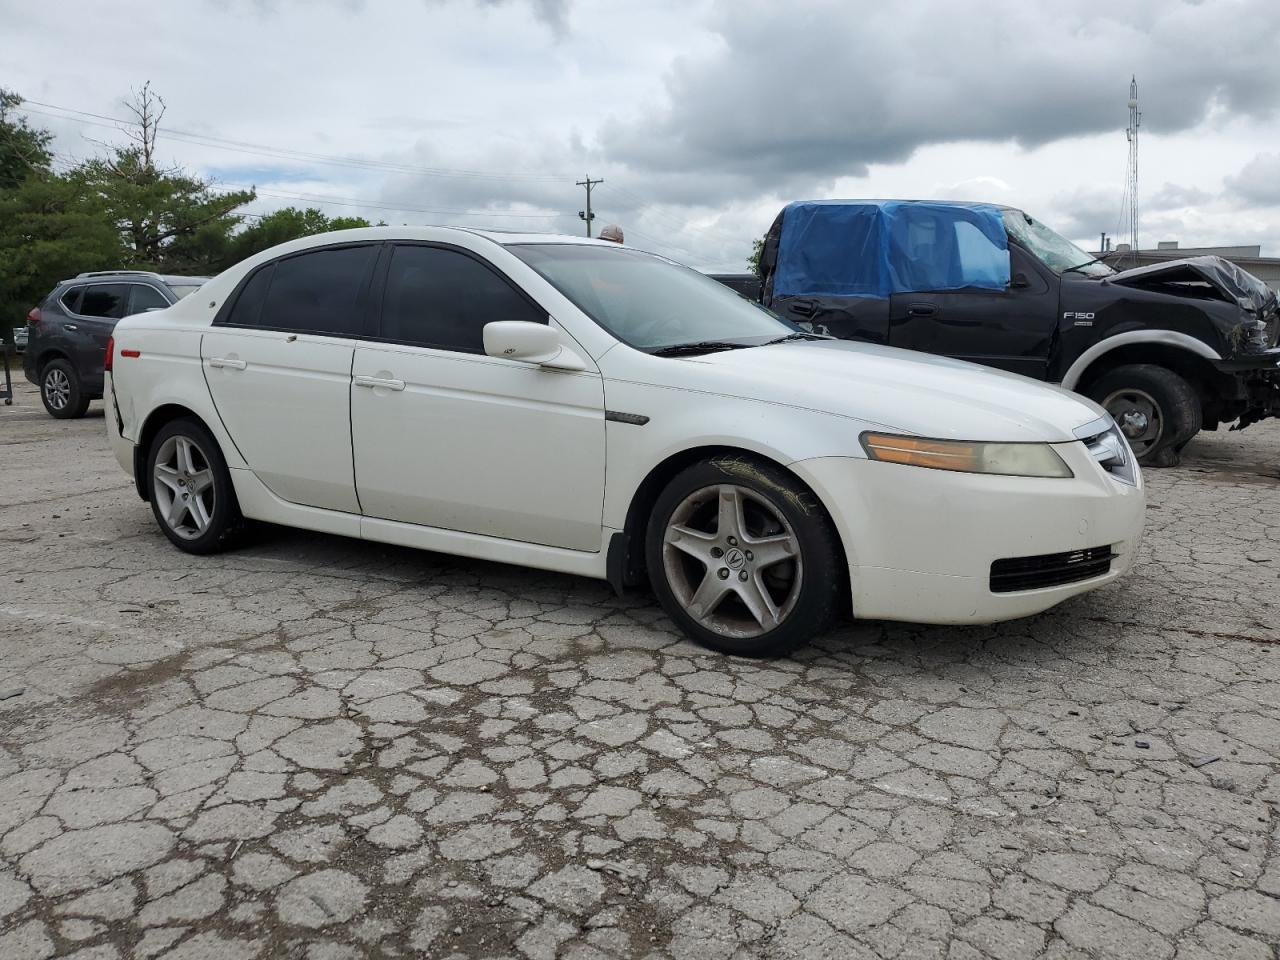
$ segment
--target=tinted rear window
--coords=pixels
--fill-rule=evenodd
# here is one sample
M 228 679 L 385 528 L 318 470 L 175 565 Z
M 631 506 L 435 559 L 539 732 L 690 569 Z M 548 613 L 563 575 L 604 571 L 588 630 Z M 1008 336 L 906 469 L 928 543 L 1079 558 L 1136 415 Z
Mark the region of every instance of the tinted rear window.
M 74 287 L 65 292 L 60 298 L 60 302 L 64 310 L 74 313 L 78 311 L 79 301 L 81 295 L 83 291 L 83 287 Z
M 123 314 L 128 292 L 125 284 L 100 284 L 86 287 L 80 301 L 77 313 L 82 316 L 89 317 L 119 319 Z
M 363 287 L 377 253 L 376 245 L 319 250 L 298 255 L 276 262 L 257 325 L 276 329 L 308 331 L 341 335 L 356 335 L 363 332 L 364 322 L 359 310 Z
M 241 289 L 226 320 L 228 324 L 240 326 L 254 326 L 258 325 L 262 307 L 275 264 L 269 264 L 255 272 Z
M 145 284 L 131 284 L 131 298 L 127 310 L 128 316 L 144 312 L 150 309 L 165 309 L 170 305 L 167 299 L 155 288 Z

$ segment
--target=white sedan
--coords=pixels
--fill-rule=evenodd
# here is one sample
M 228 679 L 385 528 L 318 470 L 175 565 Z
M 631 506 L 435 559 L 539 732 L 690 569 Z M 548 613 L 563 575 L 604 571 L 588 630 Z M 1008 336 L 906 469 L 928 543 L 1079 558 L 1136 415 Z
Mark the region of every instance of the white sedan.
M 402 227 L 342 231 L 289 242 L 244 261 L 170 308 L 121 320 L 108 350 L 107 427 L 114 451 L 169 540 L 189 553 L 211 553 L 229 544 L 246 519 L 606 579 L 619 590 L 648 581 L 670 617 L 693 639 L 728 653 L 784 652 L 824 631 L 843 609 L 859 617 L 933 623 L 982 623 L 1028 615 L 1119 578 L 1131 567 L 1144 523 L 1143 483 L 1125 439 L 1102 408 L 1072 393 L 953 360 L 810 335 L 693 270 L 635 249 L 577 238 Z

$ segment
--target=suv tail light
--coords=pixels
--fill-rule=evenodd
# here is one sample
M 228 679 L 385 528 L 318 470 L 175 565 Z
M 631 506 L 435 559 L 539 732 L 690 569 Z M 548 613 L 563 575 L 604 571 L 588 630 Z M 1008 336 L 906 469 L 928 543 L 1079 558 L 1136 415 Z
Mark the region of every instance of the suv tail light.
M 42 318 L 41 312 L 39 307 L 34 307 L 28 314 L 26 318 L 28 325 L 34 326 L 40 323 Z
M 104 372 L 111 372 L 113 368 L 114 350 L 114 338 L 109 336 L 105 350 L 104 363 Z

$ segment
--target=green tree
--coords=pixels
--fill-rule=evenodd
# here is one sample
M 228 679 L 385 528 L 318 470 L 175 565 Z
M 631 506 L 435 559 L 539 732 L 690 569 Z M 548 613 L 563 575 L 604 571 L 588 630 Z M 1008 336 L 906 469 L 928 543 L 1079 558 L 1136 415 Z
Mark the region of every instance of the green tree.
M 334 230 L 371 226 L 370 221 L 357 217 L 342 217 L 330 218 L 317 208 L 300 209 L 293 207 L 286 207 L 262 216 L 231 237 L 227 250 L 226 259 L 222 266 L 226 268 L 244 259 L 278 244 L 294 239 Z
M 239 221 L 233 211 L 256 198 L 253 190 L 218 193 L 210 182 L 175 168 L 160 169 L 156 161 L 156 139 L 165 106 L 147 83 L 128 106 L 136 121 L 126 132 L 133 144 L 114 148 L 109 156 L 88 161 L 72 173 L 74 178 L 88 192 L 99 198 L 120 235 L 126 253 L 120 266 L 178 272 L 207 271 L 216 268 L 225 256 L 225 242 Z
M 38 305 L 58 281 L 84 271 L 118 267 L 122 252 L 119 237 L 97 197 L 85 194 L 72 180 L 47 173 L 34 173 L 14 189 L 0 190 L 0 336 L 8 340 L 11 328 L 21 324 L 32 307 Z
M 0 87 L 0 190 L 15 188 L 30 176 L 50 173 L 52 154 L 49 148 L 52 137 L 47 131 L 32 128 L 24 117 L 20 117 L 15 114 L 23 102 L 21 96 Z
M 762 276 L 760 262 L 764 244 L 764 239 L 757 239 L 753 241 L 752 251 L 747 260 L 749 270 L 758 277 Z

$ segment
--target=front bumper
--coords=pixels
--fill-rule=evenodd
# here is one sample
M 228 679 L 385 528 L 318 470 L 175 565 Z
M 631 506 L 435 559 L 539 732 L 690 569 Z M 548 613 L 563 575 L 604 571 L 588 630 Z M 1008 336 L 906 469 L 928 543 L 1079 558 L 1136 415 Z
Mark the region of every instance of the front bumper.
M 850 458 L 825 458 L 803 461 L 790 465 L 830 509 L 847 554 L 855 617 L 943 624 L 987 623 L 1035 614 L 1068 598 L 1117 580 L 1131 569 L 1144 527 L 1145 495 L 1140 474 L 1134 486 L 1113 478 L 1090 457 L 1083 442 L 1054 445 L 1076 475 L 1070 479 L 1026 478 L 949 472 Z M 994 561 L 1078 551 L 1107 546 L 1115 555 L 1107 572 L 1089 579 L 1036 589 L 992 592 L 991 569 Z
M 1247 373 L 1268 373 L 1273 375 L 1280 376 L 1280 346 L 1255 353 L 1242 353 L 1214 362 L 1214 366 L 1221 372 L 1230 374 Z
M 1237 422 L 1231 429 L 1242 429 L 1256 422 L 1273 417 L 1280 417 L 1280 346 L 1255 354 L 1243 354 L 1216 362 L 1215 366 L 1220 372 L 1236 378 L 1241 404 L 1233 413 Z

